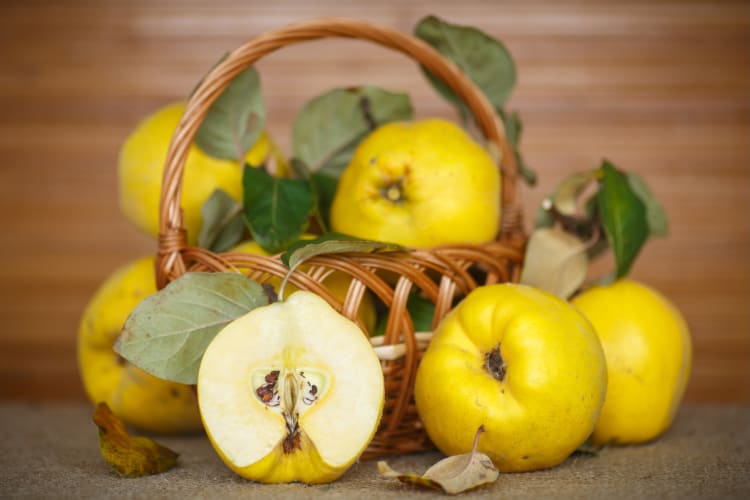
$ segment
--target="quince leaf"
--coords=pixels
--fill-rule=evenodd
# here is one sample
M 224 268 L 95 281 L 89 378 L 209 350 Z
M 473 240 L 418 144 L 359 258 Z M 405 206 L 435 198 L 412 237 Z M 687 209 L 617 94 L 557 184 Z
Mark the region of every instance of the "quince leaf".
M 448 457 L 431 466 L 422 476 L 415 474 L 405 474 L 394 470 L 384 461 L 377 462 L 378 470 L 384 477 L 397 479 L 402 482 L 409 483 L 437 490 L 449 494 L 457 494 L 495 481 L 499 476 L 499 472 L 489 457 L 485 454 L 477 451 L 478 438 L 483 430 L 481 426 L 477 433 L 472 451 L 469 453 Z
M 241 241 L 244 235 L 246 227 L 244 223 L 242 205 L 221 189 L 216 189 L 201 207 L 202 224 L 198 239 L 198 246 L 217 252 L 222 252 L 228 250 Z
M 313 240 L 300 240 L 293 244 L 281 257 L 282 262 L 292 270 L 305 261 L 317 255 L 328 254 L 356 252 L 397 251 L 406 251 L 405 247 L 391 243 L 362 239 L 336 232 L 329 232 Z
M 99 442 L 101 454 L 107 463 L 120 475 L 124 477 L 138 477 L 162 473 L 170 469 L 176 465 L 178 454 L 170 449 L 146 437 L 131 437 L 127 432 L 124 425 L 111 411 L 106 403 L 100 402 L 96 407 L 93 420 L 99 429 Z
M 588 262 L 586 244 L 573 235 L 558 227 L 536 229 L 533 233 L 528 242 L 520 279 L 521 283 L 539 288 L 566 299 L 574 293 L 583 283 L 587 274 Z
M 641 177 L 634 173 L 630 172 L 627 177 L 630 187 L 645 205 L 649 232 L 649 236 L 666 236 L 669 231 L 669 227 L 668 218 L 666 212 L 646 183 Z
M 537 176 L 535 172 L 524 160 L 520 151 L 520 139 L 522 131 L 522 125 L 519 113 L 517 112 L 506 113 L 502 108 L 495 109 L 503 121 L 506 137 L 514 154 L 519 173 L 529 186 L 535 186 L 537 181 Z
M 601 173 L 601 186 L 596 196 L 597 204 L 605 234 L 615 256 L 616 268 L 616 278 L 621 278 L 627 275 L 635 259 L 649 235 L 649 227 L 647 216 L 646 206 L 633 189 L 626 175 L 605 159 L 600 169 Z
M 243 173 L 243 182 L 244 194 L 243 203 L 246 221 L 254 240 L 269 254 L 274 254 L 285 249 L 300 238 L 308 226 L 309 218 L 315 212 L 315 193 L 309 181 L 302 179 L 277 178 L 260 169 L 246 166 Z
M 259 138 L 262 132 L 265 122 L 265 107 L 261 92 L 259 73 L 251 66 L 239 74 L 233 79 L 212 105 L 196 133 L 195 142 L 204 152 L 213 157 L 224 159 L 233 159 L 242 162 L 246 154 Z
M 133 364 L 156 377 L 184 384 L 195 384 L 201 359 L 209 343 L 224 326 L 255 308 L 267 304 L 269 299 L 262 286 L 238 273 L 209 273 L 189 272 L 168 284 L 165 288 L 149 296 L 138 305 L 127 319 L 114 348 L 117 353 Z
M 418 23 L 415 29 L 416 36 L 432 46 L 447 58 L 453 61 L 483 92 L 496 110 L 501 110 L 511 94 L 516 82 L 516 68 L 510 53 L 502 43 L 476 28 L 448 23 L 434 16 L 427 16 Z M 466 106 L 447 85 L 423 68 L 425 74 L 430 82 L 440 94 L 450 102 L 456 105 L 464 118 L 468 115 Z
M 309 100 L 294 120 L 292 132 L 292 147 L 294 156 L 303 161 L 314 172 L 322 171 L 337 179 L 348 164 L 358 143 L 370 132 L 378 126 L 391 121 L 410 120 L 414 115 L 408 94 L 390 92 L 370 85 L 357 87 L 335 89 Z

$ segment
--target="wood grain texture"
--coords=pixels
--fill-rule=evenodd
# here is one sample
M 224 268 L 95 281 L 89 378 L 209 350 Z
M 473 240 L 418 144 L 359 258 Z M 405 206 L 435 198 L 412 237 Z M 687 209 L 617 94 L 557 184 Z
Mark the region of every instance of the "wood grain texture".
M 129 225 L 118 212 L 116 189 L 116 160 L 120 144 L 139 120 L 162 104 L 183 98 L 220 55 L 255 35 L 295 20 L 335 14 L 371 20 L 408 32 L 425 14 L 435 14 L 453 22 L 476 26 L 503 40 L 515 57 L 520 78 L 510 106 L 521 112 L 525 128 L 522 149 L 542 179 L 537 187 L 522 190 L 528 219 L 544 195 L 569 173 L 597 166 L 603 157 L 642 175 L 665 205 L 671 219 L 670 237 L 648 243 L 632 275 L 662 291 L 683 311 L 692 330 L 695 356 L 687 397 L 691 401 L 750 401 L 750 26 L 750 7 L 745 1 L 480 1 L 273 1 L 40 1 L 4 0 L 0 10 L 0 398 L 45 399 L 83 398 L 75 360 L 75 338 L 81 311 L 96 288 L 114 268 L 155 249 L 155 243 Z M 332 87 L 371 83 L 410 93 L 419 116 L 454 116 L 424 81 L 416 67 L 402 56 L 358 41 L 326 40 L 283 49 L 259 63 L 273 136 L 288 151 L 291 119 L 308 98 Z

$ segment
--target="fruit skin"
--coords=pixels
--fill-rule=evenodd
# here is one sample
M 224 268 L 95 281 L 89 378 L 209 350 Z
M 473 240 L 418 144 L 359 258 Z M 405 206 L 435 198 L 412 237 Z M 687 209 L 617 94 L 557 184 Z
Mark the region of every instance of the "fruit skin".
M 498 230 L 500 218 L 500 191 L 501 181 L 498 167 L 487 152 L 475 142 L 459 127 L 441 118 L 412 122 L 393 122 L 380 126 L 362 141 L 340 179 L 331 209 L 331 225 L 334 231 L 350 234 L 361 238 L 392 242 L 409 246 L 425 247 L 450 243 L 479 243 L 493 240 Z
M 654 440 L 670 426 L 684 394 L 691 370 L 692 350 L 689 329 L 679 310 L 666 298 L 655 290 L 641 283 L 626 278 L 609 285 L 590 288 L 572 300 L 573 304 L 587 316 L 594 326 L 604 348 L 608 368 L 609 384 L 601 415 L 592 435 L 594 444 L 633 444 Z
M 358 313 L 358 317 L 367 332 L 371 335 L 375 330 L 377 321 L 375 303 L 372 294 L 366 291 L 362 298 Z M 351 280 L 345 273 L 334 271 L 323 280 L 323 284 L 325 284 L 334 296 L 343 303 L 347 293 Z M 269 256 L 269 254 L 263 250 L 257 242 L 249 240 L 236 245 L 230 251 Z M 269 279 L 269 282 L 274 288 L 278 292 L 282 280 L 276 277 Z M 290 283 L 288 283 L 285 291 L 286 295 L 289 295 L 298 289 Z M 301 239 L 314 239 L 316 235 L 304 234 Z
M 379 360 L 366 338 L 355 324 L 337 312 L 318 295 L 299 290 L 284 301 L 257 308 L 234 321 L 218 333 L 204 354 L 198 376 L 198 392 L 201 414 L 209 440 L 226 465 L 244 478 L 266 483 L 283 483 L 297 481 L 313 484 L 331 482 L 341 476 L 359 457 L 374 436 L 381 418 L 384 404 L 384 382 Z M 308 373 L 316 370 L 326 373 L 330 385 L 321 391 L 319 401 L 299 412 L 300 447 L 290 452 L 284 451 L 282 444 L 289 425 L 282 416 L 263 404 L 254 393 L 255 369 L 302 368 Z M 325 408 L 329 409 L 341 410 L 333 418 Z
M 144 299 L 156 291 L 154 279 L 154 256 L 145 256 L 115 270 L 99 287 L 85 309 L 79 327 L 77 349 L 79 371 L 86 392 L 91 403 L 106 402 L 114 414 L 126 423 L 146 431 L 157 433 L 177 433 L 197 431 L 202 428 L 195 393 L 191 386 L 171 382 L 150 375 L 118 356 L 113 347 L 130 312 Z
M 552 467 L 560 463 L 588 438 L 598 417 L 605 394 L 607 381 L 604 353 L 592 326 L 580 312 L 566 302 L 544 291 L 519 284 L 497 284 L 476 288 L 441 321 L 418 368 L 415 389 L 417 409 L 430 439 L 445 454 L 452 455 L 470 452 L 476 430 L 483 425 L 485 430 L 479 439 L 478 450 L 487 454 L 501 472 L 527 471 Z M 488 361 L 498 370 L 497 358 L 487 355 L 498 347 L 505 369 L 504 376 L 494 377 L 486 368 Z
M 118 163 L 118 175 L 119 203 L 122 212 L 136 227 L 156 238 L 159 231 L 159 206 L 164 165 L 172 137 L 186 106 L 184 102 L 177 102 L 162 107 L 139 123 L 127 138 L 120 151 Z M 203 204 L 218 187 L 240 203 L 242 196 L 242 166 L 236 161 L 213 158 L 204 152 L 196 144 L 190 144 L 183 175 L 181 202 L 189 245 L 196 245 L 202 222 L 201 209 Z M 245 156 L 246 163 L 256 166 L 261 165 L 270 155 L 275 159 L 279 175 L 287 171 L 285 160 L 265 132 Z

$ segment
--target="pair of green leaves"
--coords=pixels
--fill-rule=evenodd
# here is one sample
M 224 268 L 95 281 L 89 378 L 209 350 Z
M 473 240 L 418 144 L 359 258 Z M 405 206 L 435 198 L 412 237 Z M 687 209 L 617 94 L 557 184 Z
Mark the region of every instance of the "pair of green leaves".
M 585 280 L 589 261 L 610 248 L 614 254 L 615 268 L 612 278 L 619 279 L 627 275 L 648 238 L 667 235 L 668 223 L 666 213 L 642 178 L 635 174 L 621 171 L 606 159 L 598 169 L 574 174 L 562 181 L 557 190 L 545 199 L 537 214 L 536 229 L 528 243 L 521 282 L 539 287 L 566 298 L 576 291 Z
M 266 288 L 238 273 L 226 272 L 189 272 L 168 284 L 165 288 L 146 298 L 137 306 L 128 318 L 114 347 L 115 351 L 128 361 L 156 377 L 184 384 L 196 384 L 201 360 L 206 348 L 220 330 L 233 321 L 254 309 L 268 304 L 275 299 Z M 282 257 L 282 261 L 292 270 L 316 255 L 356 252 L 404 251 L 400 246 L 381 242 L 358 239 L 334 233 L 330 233 L 315 240 L 296 242 Z
M 329 227 L 329 212 L 339 177 L 350 160 L 358 143 L 377 126 L 395 120 L 409 120 L 414 115 L 408 95 L 388 91 L 372 86 L 336 89 L 312 99 L 300 112 L 293 123 L 292 144 L 294 156 L 291 162 L 293 178 L 283 178 L 271 175 L 262 167 L 245 165 L 243 175 L 243 198 L 242 204 L 220 191 L 215 192 L 203 206 L 203 224 L 198 242 L 200 246 L 216 251 L 225 251 L 244 238 L 245 225 L 252 236 L 266 252 L 273 253 L 283 251 L 302 236 L 313 218 L 324 232 Z M 198 134 L 200 146 L 210 155 L 220 157 L 234 140 L 227 139 L 245 133 L 244 137 L 249 137 L 248 128 L 240 130 L 239 125 L 248 121 L 229 119 L 228 113 L 213 112 L 213 106 Z M 253 96 L 250 100 L 255 103 L 260 92 L 259 78 L 235 79 L 215 104 L 221 109 L 233 102 L 250 117 L 260 114 L 256 107 L 240 106 L 243 96 Z M 264 121 L 255 118 L 256 126 Z

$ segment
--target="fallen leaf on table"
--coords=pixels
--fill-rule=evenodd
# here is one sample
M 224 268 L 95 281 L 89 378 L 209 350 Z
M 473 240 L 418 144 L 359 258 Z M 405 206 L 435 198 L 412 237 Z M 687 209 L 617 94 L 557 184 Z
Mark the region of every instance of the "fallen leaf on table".
M 99 442 L 102 455 L 109 465 L 120 475 L 126 477 L 137 477 L 165 472 L 176 464 L 178 454 L 146 437 L 131 437 L 127 432 L 123 424 L 111 411 L 106 403 L 99 402 L 92 419 L 99 429 Z
M 417 474 L 406 474 L 394 470 L 384 461 L 378 462 L 378 470 L 384 477 L 397 479 L 402 482 L 414 484 L 437 490 L 449 494 L 457 494 L 495 481 L 500 474 L 488 456 L 476 450 L 479 436 L 484 430 L 481 426 L 477 432 L 472 451 L 469 453 L 448 457 L 431 466 L 421 477 Z

